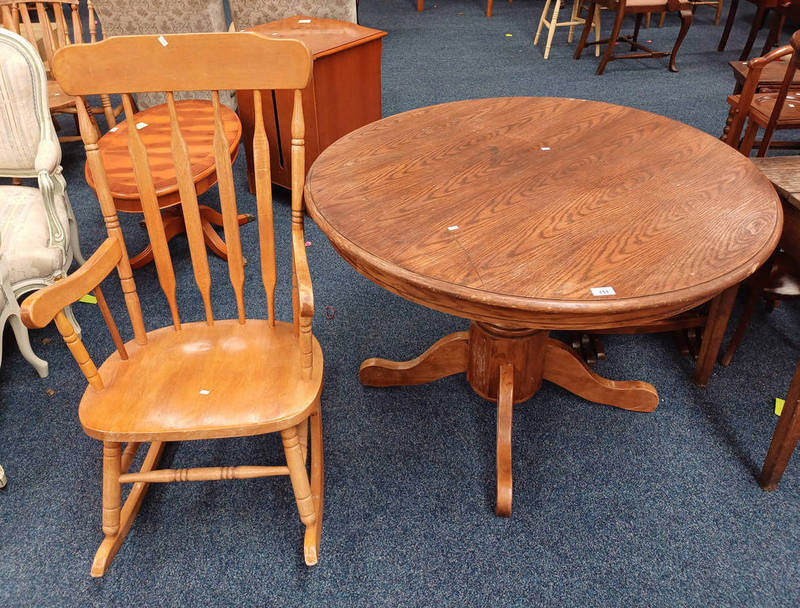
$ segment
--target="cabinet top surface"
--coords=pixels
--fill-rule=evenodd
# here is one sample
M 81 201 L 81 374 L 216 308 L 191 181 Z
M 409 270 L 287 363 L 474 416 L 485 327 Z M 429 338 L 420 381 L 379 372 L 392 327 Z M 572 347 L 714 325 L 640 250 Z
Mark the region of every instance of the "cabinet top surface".
M 248 30 L 272 37 L 299 39 L 309 47 L 312 53 L 316 57 L 334 52 L 342 47 L 347 48 L 382 38 L 387 32 L 344 21 L 316 18 L 300 15 L 255 26 Z
M 374 122 L 340 139 L 321 154 L 309 172 L 306 187 L 307 208 L 338 251 L 361 272 L 387 288 L 416 301 L 457 314 L 458 307 L 517 309 L 521 314 L 580 315 L 591 321 L 619 311 L 670 309 L 704 301 L 752 273 L 775 247 L 782 228 L 782 214 L 776 190 L 749 160 L 714 137 L 679 122 L 636 109 L 592 101 L 555 98 L 503 98 L 460 101 L 412 110 Z M 611 287 L 614 294 L 595 295 L 593 289 Z

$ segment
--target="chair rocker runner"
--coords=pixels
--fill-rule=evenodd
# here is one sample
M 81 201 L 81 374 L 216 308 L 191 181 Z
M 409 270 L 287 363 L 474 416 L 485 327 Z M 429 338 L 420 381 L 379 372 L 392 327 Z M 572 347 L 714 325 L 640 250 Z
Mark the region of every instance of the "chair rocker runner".
M 80 98 L 93 94 L 121 94 L 127 116 L 133 115 L 130 92 L 166 92 L 172 133 L 172 158 L 179 183 L 193 271 L 206 313 L 204 322 L 181 322 L 176 299 L 176 281 L 150 172 L 150 163 L 137 129 L 129 129 L 129 142 L 159 280 L 171 314 L 172 326 L 146 330 L 125 244 L 97 144 L 98 132 L 83 104 L 78 104 L 79 124 L 109 236 L 79 271 L 23 302 L 22 318 L 29 327 L 42 327 L 53 319 L 89 383 L 79 406 L 79 416 L 85 433 L 103 442 L 102 527 L 105 538 L 95 556 L 91 574 L 102 577 L 125 538 L 150 483 L 238 479 L 288 474 L 305 531 L 305 561 L 309 566 L 317 562 L 322 522 L 323 470 L 320 399 L 323 371 L 322 352 L 311 331 L 313 296 L 304 245 L 303 208 L 304 126 L 301 91 L 310 80 L 312 58 L 308 48 L 298 41 L 268 39 L 252 33 L 205 33 L 111 38 L 95 44 L 65 47 L 54 56 L 54 73 L 65 91 Z M 210 273 L 185 140 L 172 91 L 184 91 L 211 90 L 214 109 L 214 152 L 219 178 L 219 194 L 229 255 L 228 266 L 238 317 L 226 321 L 213 318 Z M 244 300 L 244 268 L 230 155 L 221 117 L 220 90 L 252 90 L 255 108 L 254 145 L 261 273 L 267 303 L 268 319 L 246 319 Z M 293 182 L 291 218 L 293 323 L 275 321 L 276 270 L 268 144 L 261 116 L 262 91 L 294 89 L 294 111 L 291 125 Z M 176 470 L 156 468 L 166 442 L 259 435 L 280 431 L 286 458 L 286 465 L 213 467 Z M 117 350 L 97 368 L 60 309 L 93 290 Z M 124 344 L 98 284 L 116 267 L 134 336 Z M 140 472 L 127 472 L 141 442 L 151 443 Z M 134 484 L 121 507 L 121 484 Z M 310 480 L 305 465 L 311 448 Z

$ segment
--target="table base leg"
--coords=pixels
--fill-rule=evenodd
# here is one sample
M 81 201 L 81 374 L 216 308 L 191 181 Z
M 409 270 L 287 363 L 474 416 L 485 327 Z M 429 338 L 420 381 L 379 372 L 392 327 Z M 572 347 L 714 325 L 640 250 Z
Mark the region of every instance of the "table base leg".
M 658 393 L 650 383 L 638 381 L 613 381 L 595 374 L 567 345 L 549 337 L 549 331 L 524 328 L 504 327 L 473 321 L 468 332 L 457 332 L 440 339 L 423 354 L 409 361 L 399 362 L 376 358 L 367 359 L 361 365 L 359 377 L 363 385 L 377 387 L 424 384 L 447 376 L 466 371 L 468 381 L 474 390 L 485 399 L 497 402 L 497 515 L 510 517 L 513 493 L 511 444 L 513 405 L 528 399 L 538 391 L 543 380 L 548 380 L 577 395 L 591 401 L 633 411 L 650 412 L 658 406 Z
M 359 369 L 359 379 L 363 385 L 378 387 L 425 384 L 453 374 L 462 373 L 467 370 L 468 332 L 456 332 L 440 339 L 421 355 L 409 361 L 399 362 L 378 358 L 371 358 L 364 361 Z
M 199 209 L 204 240 L 209 249 L 222 259 L 227 261 L 227 250 L 224 242 L 216 232 L 212 225 L 223 227 L 223 219 L 221 214 L 208 206 L 200 205 Z M 172 207 L 162 212 L 163 224 L 167 242 L 178 235 L 186 232 L 185 224 L 180 207 Z M 153 261 L 153 254 L 152 247 L 149 243 L 142 251 L 130 260 L 132 269 L 138 269 Z M 240 214 L 237 218 L 239 227 L 254 220 L 255 216 L 251 214 Z

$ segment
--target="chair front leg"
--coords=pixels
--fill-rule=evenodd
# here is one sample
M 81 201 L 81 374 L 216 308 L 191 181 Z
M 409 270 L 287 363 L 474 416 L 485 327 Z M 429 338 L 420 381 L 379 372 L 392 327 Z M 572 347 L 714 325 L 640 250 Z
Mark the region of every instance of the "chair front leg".
M 734 22 L 739 0 L 732 0 L 732 1 L 721 38 L 716 51 L 720 52 L 724 51 Z
M 624 12 L 620 10 L 616 14 L 614 23 L 608 42 L 608 44 L 596 71 L 596 75 L 602 75 L 607 64 L 612 58 L 615 45 L 619 37 L 619 34 L 624 16 Z
M 753 20 L 746 44 L 739 58 L 740 61 L 746 61 L 751 51 L 759 30 L 762 28 L 770 9 L 763 6 L 759 6 Z
M 103 444 L 103 476 L 102 499 L 102 529 L 106 539 L 103 544 L 107 546 L 113 543 L 120 531 L 121 487 L 119 480 L 121 463 L 121 443 L 106 441 Z M 95 577 L 103 575 L 113 558 L 113 553 L 98 550 L 93 563 L 91 573 Z
M 638 37 L 644 15 L 643 13 L 636 13 L 635 24 L 632 40 L 634 43 L 638 42 Z M 631 44 L 630 48 L 631 52 L 637 49 L 635 44 Z
M 573 57 L 575 60 L 579 59 L 588 39 L 588 35 L 592 28 L 592 24 L 594 19 L 597 5 L 595 0 L 591 0 L 590 4 L 588 8 L 583 30 Z
M 298 432 L 301 430 L 298 425 L 281 431 L 282 440 L 289 474 L 300 518 L 307 530 L 315 525 L 317 517 L 308 475 L 306 469 L 303 452 L 300 443 Z M 307 565 L 313 565 L 316 561 L 316 555 L 309 555 L 306 550 L 305 559 Z
M 670 56 L 669 70 L 673 72 L 677 72 L 676 59 L 677 53 L 693 21 L 693 15 L 691 9 L 683 9 L 680 11 L 681 21 L 681 28 Z

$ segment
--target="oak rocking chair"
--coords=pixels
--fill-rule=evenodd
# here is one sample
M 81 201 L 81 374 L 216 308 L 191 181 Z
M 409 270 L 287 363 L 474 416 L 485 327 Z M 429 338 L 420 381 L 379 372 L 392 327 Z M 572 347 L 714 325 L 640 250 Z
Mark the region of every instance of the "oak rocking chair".
M 317 563 L 322 521 L 323 469 L 320 399 L 323 373 L 322 352 L 312 333 L 313 296 L 304 243 L 303 209 L 304 127 L 301 91 L 310 80 L 312 57 L 306 46 L 295 40 L 268 39 L 252 33 L 206 33 L 111 38 L 95 44 L 64 47 L 54 56 L 54 73 L 66 92 L 80 98 L 93 94 L 121 94 L 127 116 L 133 115 L 130 91 L 166 92 L 172 135 L 172 158 L 179 183 L 193 271 L 205 312 L 204 321 L 181 321 L 176 300 L 176 281 L 150 173 L 151 165 L 137 129 L 129 130 L 129 143 L 159 280 L 169 308 L 173 326 L 146 330 L 125 244 L 107 182 L 106 170 L 97 148 L 98 132 L 83 104 L 78 104 L 79 124 L 109 236 L 78 272 L 25 300 L 21 314 L 28 327 L 41 327 L 54 320 L 89 383 L 79 406 L 79 417 L 86 434 L 103 442 L 102 527 L 105 537 L 95 556 L 91 574 L 102 577 L 125 538 L 150 483 L 254 478 L 288 474 L 305 531 L 305 563 Z M 214 137 L 220 199 L 229 254 L 228 269 L 238 315 L 232 320 L 217 319 L 212 312 L 211 280 L 185 138 L 175 105 L 174 90 L 211 90 L 214 111 Z M 244 269 L 230 154 L 223 128 L 219 90 L 253 90 L 256 120 L 254 138 L 261 274 L 266 297 L 268 319 L 245 318 Z M 263 90 L 294 89 L 294 111 L 291 125 L 293 182 L 291 218 L 293 323 L 275 321 L 276 266 L 267 136 L 260 120 Z M 260 435 L 280 431 L 286 459 L 285 466 L 234 466 L 180 469 L 156 469 L 165 442 Z M 97 368 L 60 310 L 93 289 L 117 350 Z M 134 336 L 124 344 L 98 285 L 116 267 Z M 145 441 L 151 444 L 139 473 L 127 472 L 138 446 Z M 309 425 L 311 429 L 311 474 L 306 473 Z M 134 484 L 121 508 L 121 484 Z

